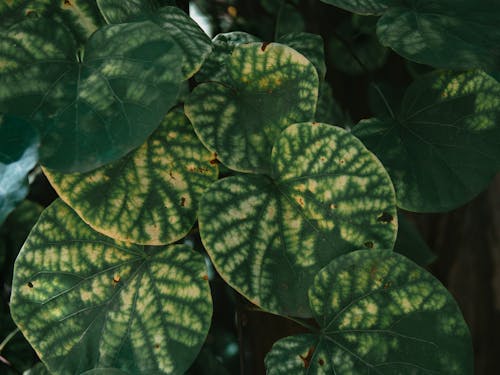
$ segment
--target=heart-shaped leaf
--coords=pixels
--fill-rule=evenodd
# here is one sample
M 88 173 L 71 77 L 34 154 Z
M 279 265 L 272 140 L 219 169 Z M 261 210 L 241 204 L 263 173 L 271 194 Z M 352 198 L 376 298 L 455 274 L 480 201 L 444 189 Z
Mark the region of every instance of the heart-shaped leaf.
M 104 17 L 109 24 L 113 24 L 141 20 L 149 20 L 157 24 L 173 38 L 184 54 L 184 61 L 182 68 L 185 78 L 190 78 L 199 70 L 205 59 L 209 55 L 212 50 L 212 44 L 209 38 L 193 19 L 192 19 L 180 9 L 174 6 L 168 6 L 159 9 L 153 0 L 96 0 Z
M 328 125 L 303 123 L 290 126 L 279 137 L 274 147 L 272 157 L 272 177 L 260 175 L 242 175 L 223 179 L 212 185 L 200 202 L 199 222 L 201 238 L 217 270 L 228 283 L 254 303 L 269 311 L 300 316 L 310 316 L 307 298 L 307 289 L 316 273 L 333 259 L 347 252 L 361 248 L 392 248 L 396 237 L 397 222 L 394 191 L 388 175 L 378 160 L 354 137 L 343 129 Z
M 182 245 L 163 247 L 146 247 L 116 241 L 93 231 L 65 204 L 58 200 L 46 209 L 35 226 L 16 261 L 11 306 L 13 319 L 51 372 L 62 374 L 79 374 L 95 368 L 116 368 L 134 375 L 183 373 L 195 358 L 207 334 L 211 319 L 212 305 L 203 256 Z
M 0 47 L 0 110 L 37 120 L 42 135 L 41 160 L 46 167 L 68 172 L 75 171 L 84 172 L 117 159 L 143 143 L 158 125 L 168 110 L 175 104 L 182 76 L 180 69 L 181 52 L 174 41 L 158 26 L 150 22 L 114 25 L 99 29 L 87 42 L 84 50 L 79 50 L 70 32 L 62 24 L 46 19 L 30 19 L 14 26 L 1 34 Z
M 160 126 L 144 145 L 118 161 L 83 174 L 63 174 L 45 170 L 47 177 L 61 198 L 77 212 L 83 220 L 96 230 L 113 238 L 140 244 L 157 245 L 171 243 L 180 239 L 187 234 L 195 222 L 199 197 L 210 184 L 217 179 L 217 165 L 212 161 L 213 155 L 203 147 L 183 113 L 175 111 L 167 115 Z
M 336 6 L 345 10 L 359 14 L 368 15 L 375 15 L 383 13 L 395 0 L 321 0 L 322 2 Z
M 491 69 L 500 69 L 500 30 L 497 25 L 500 18 L 500 9 L 497 2 L 493 0 L 474 0 L 404 1 L 398 0 L 394 6 L 387 10 L 378 22 L 377 33 L 382 44 L 390 47 L 405 58 L 421 63 L 443 68 L 456 69 L 468 69 L 472 68 Z
M 271 151 L 275 139 L 282 130 L 292 123 L 312 120 L 315 113 L 318 94 L 318 78 L 315 68 L 305 57 L 289 47 L 279 44 L 248 43 L 235 47 L 227 65 L 228 72 L 232 82 L 228 84 L 215 82 L 202 84 L 196 87 L 189 98 L 186 107 L 186 113 L 201 140 L 209 149 L 217 154 L 220 161 L 230 168 L 239 171 L 261 173 L 269 173 Z
M 7 28 L 27 18 L 45 17 L 62 22 L 71 32 L 79 43 L 84 43 L 91 34 L 105 23 L 101 17 L 95 1 L 81 0 L 7 0 L 0 2 L 0 24 L 2 28 Z
M 457 207 L 471 199 L 485 188 L 500 167 L 500 84 L 484 72 L 446 73 L 438 72 L 423 77 L 414 82 L 407 90 L 403 99 L 401 112 L 393 119 L 371 119 L 362 121 L 353 129 L 353 133 L 363 141 L 371 151 L 376 154 L 387 168 L 395 184 L 399 206 L 410 211 L 425 212 L 446 211 Z
M 29 172 L 36 164 L 38 160 L 39 137 L 37 131 L 27 123 L 17 118 L 9 116 L 0 116 L 0 226 L 17 204 L 25 198 L 28 193 L 28 180 L 27 176 Z
M 456 303 L 443 285 L 430 274 L 399 254 L 386 251 L 360 250 L 343 256 L 334 260 L 317 275 L 309 291 L 309 299 L 311 308 L 320 327 L 320 333 L 293 336 L 277 341 L 265 359 L 269 375 L 288 374 L 348 374 L 355 375 L 370 374 L 400 374 L 427 375 L 432 374 L 473 375 L 473 354 L 469 330 Z

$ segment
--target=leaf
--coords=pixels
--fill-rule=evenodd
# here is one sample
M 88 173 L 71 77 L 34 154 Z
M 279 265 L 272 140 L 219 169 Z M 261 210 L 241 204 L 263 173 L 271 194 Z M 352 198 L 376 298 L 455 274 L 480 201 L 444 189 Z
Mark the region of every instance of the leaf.
M 397 120 L 379 119 L 362 120 L 353 130 L 354 135 L 358 136 L 380 159 L 389 172 L 396 188 L 398 206 L 409 211 L 424 212 L 436 212 L 450 210 L 459 206 L 470 200 L 486 187 L 500 167 L 500 84 L 483 72 L 454 73 L 450 72 L 437 72 L 423 77 L 412 84 L 407 90 L 403 99 L 401 112 L 396 116 Z
M 383 13 L 391 4 L 395 0 L 320 0 L 323 2 L 343 9 L 352 12 L 359 14 L 366 15 L 377 15 Z
M 0 116 L 0 226 L 17 204 L 25 198 L 29 191 L 27 174 L 31 171 L 38 161 L 39 136 L 35 129 L 29 124 L 17 118 L 9 116 Z
M 0 110 L 36 120 L 42 135 L 41 162 L 49 168 L 67 172 L 84 172 L 115 160 L 142 144 L 158 125 L 165 114 L 175 103 L 182 78 L 179 61 L 181 54 L 174 41 L 157 26 L 150 22 L 114 25 L 99 29 L 87 42 L 84 51 L 78 50 L 76 42 L 64 26 L 48 19 L 26 20 L 1 34 L 0 54 Z
M 315 67 L 317 71 L 320 82 L 325 79 L 326 69 L 324 50 L 324 43 L 323 39 L 320 35 L 302 32 L 294 32 L 282 36 L 276 41 L 279 43 L 284 44 L 294 49 L 306 57 Z
M 310 316 L 306 293 L 307 289 L 316 273 L 334 258 L 358 248 L 392 248 L 396 237 L 397 223 L 394 192 L 388 175 L 378 160 L 354 137 L 343 129 L 324 124 L 314 125 L 303 123 L 290 126 L 279 136 L 273 149 L 271 177 L 260 175 L 241 175 L 220 180 L 211 186 L 200 201 L 199 224 L 202 241 L 216 268 L 224 280 L 255 304 L 271 312 L 300 316 Z
M 425 267 L 437 259 L 436 255 L 431 250 L 414 225 L 402 214 L 398 213 L 398 234 L 394 248 L 395 251 L 407 257 L 420 266 Z
M 212 45 L 210 39 L 203 31 L 194 20 L 193 20 L 180 9 L 174 6 L 169 6 L 158 9 L 154 1 L 150 0 L 97 0 L 100 9 L 108 24 L 113 24 L 141 20 L 149 20 L 155 23 L 168 33 L 171 38 L 175 41 L 182 51 L 185 59 L 182 68 L 183 74 L 186 79 L 194 75 L 200 68 L 204 60 L 212 52 Z
M 497 23 L 500 18 L 500 9 L 497 2 L 493 0 L 450 0 L 428 1 L 398 1 L 396 5 L 388 10 L 378 22 L 377 33 L 381 43 L 394 49 L 397 53 L 408 59 L 437 67 L 457 70 L 474 68 L 489 69 L 498 69 L 500 65 L 500 30 Z
M 259 38 L 245 32 L 235 31 L 234 32 L 224 33 L 216 35 L 212 42 L 214 47 L 212 53 L 207 58 L 199 71 L 195 77 L 198 82 L 214 81 L 223 82 L 232 82 L 228 72 L 227 63 L 231 61 L 229 59 L 235 47 L 241 44 L 256 42 L 260 42 Z
M 245 172 L 265 173 L 269 172 L 271 151 L 274 140 L 282 130 L 292 123 L 312 120 L 315 113 L 318 94 L 318 78 L 315 68 L 305 57 L 289 47 L 279 44 L 252 43 L 236 46 L 227 65 L 229 75 L 232 81 L 228 84 L 215 82 L 202 84 L 196 87 L 187 101 L 185 109 L 187 116 L 191 121 L 198 135 L 207 148 L 216 153 L 219 160 L 233 170 Z
M 211 319 L 212 305 L 203 256 L 184 245 L 161 247 L 144 247 L 116 241 L 91 230 L 70 208 L 59 200 L 46 209 L 32 231 L 16 262 L 11 307 L 13 319 L 51 372 L 77 374 L 97 368 L 116 368 L 134 375 L 183 373 L 195 358 L 207 334 Z
M 336 29 L 336 35 L 329 40 L 330 62 L 335 68 L 342 72 L 353 75 L 357 75 L 376 70 L 380 68 L 385 64 L 389 50 L 380 44 L 375 33 L 375 17 L 362 17 L 355 15 L 352 18 L 344 20 Z
M 84 43 L 91 34 L 104 24 L 95 1 L 77 0 L 8 0 L 0 2 L 0 24 L 2 28 L 7 28 L 28 18 L 46 17 L 64 23 L 74 36 L 79 43 Z
M 183 113 L 175 111 L 167 115 L 160 126 L 144 145 L 118 161 L 83 174 L 61 174 L 46 169 L 45 174 L 61 198 L 78 213 L 80 217 L 94 229 L 112 238 L 139 244 L 158 245 L 175 242 L 187 234 L 195 222 L 199 198 L 206 188 L 217 179 L 217 167 L 213 160 L 213 155 L 203 147 Z
M 309 291 L 309 299 L 311 307 L 322 333 L 292 336 L 278 341 L 265 359 L 269 375 L 291 374 L 402 374 L 425 375 L 430 374 L 473 375 L 473 355 L 469 330 L 456 303 L 443 285 L 430 274 L 399 254 L 376 250 L 361 250 L 345 255 L 334 260 L 317 275 Z

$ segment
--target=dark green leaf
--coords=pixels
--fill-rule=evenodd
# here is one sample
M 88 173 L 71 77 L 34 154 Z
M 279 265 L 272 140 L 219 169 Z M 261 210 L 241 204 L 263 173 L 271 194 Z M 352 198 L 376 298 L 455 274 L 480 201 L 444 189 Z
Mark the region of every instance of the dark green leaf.
M 319 91 L 319 95 L 316 113 L 315 116 L 315 121 L 319 122 L 332 124 L 346 128 L 352 127 L 352 121 L 348 113 L 344 112 L 333 96 L 332 89 L 329 83 L 325 81 L 320 83 Z
M 51 375 L 51 374 L 47 369 L 45 365 L 41 362 L 40 362 L 30 369 L 24 372 L 23 375 Z
M 96 230 L 112 238 L 139 244 L 158 245 L 175 242 L 187 234 L 195 222 L 199 198 L 206 188 L 217 179 L 217 166 L 213 161 L 213 155 L 203 147 L 183 113 L 175 111 L 167 115 L 160 126 L 144 145 L 117 161 L 83 174 L 64 174 L 45 170 L 46 175 L 61 198 L 76 211 L 83 220 Z
M 328 374 L 397 374 L 428 375 L 432 374 L 473 375 L 473 354 L 469 330 L 456 303 L 443 285 L 430 274 L 399 254 L 375 250 L 361 250 L 337 258 L 318 273 L 309 291 L 309 301 L 316 320 L 321 328 L 321 333 L 288 337 L 277 342 L 265 359 L 269 375 Z
M 97 0 L 100 9 L 109 24 L 128 22 L 134 20 L 150 20 L 158 25 L 170 35 L 178 45 L 184 54 L 184 63 L 182 68 L 185 78 L 189 78 L 200 69 L 203 62 L 212 50 L 212 45 L 210 39 L 194 21 L 179 8 L 171 6 L 164 7 L 159 10 L 154 0 Z
M 395 184 L 399 207 L 410 211 L 425 212 L 434 212 L 450 210 L 459 206 L 470 200 L 486 187 L 500 167 L 500 84 L 485 73 L 479 72 L 455 73 L 441 73 L 437 72 L 426 76 L 414 82 L 407 90 L 403 99 L 401 112 L 393 119 L 377 119 L 363 120 L 353 129 L 353 133 L 360 138 L 381 160 L 388 170 Z
M 416 227 L 402 214 L 398 214 L 398 233 L 394 250 L 395 251 L 407 257 L 419 265 L 425 267 L 431 263 L 436 259 L 436 255 L 431 250 L 420 234 Z
M 182 76 L 179 61 L 181 53 L 175 42 L 158 26 L 150 22 L 114 25 L 99 29 L 87 42 L 84 50 L 78 49 L 75 40 L 63 25 L 47 19 L 26 20 L 2 33 L 0 43 L 0 110 L 37 120 L 42 135 L 41 160 L 46 167 L 64 171 L 87 171 L 117 159 L 141 144 L 159 124 L 169 108 L 175 104 Z
M 354 75 L 361 74 L 378 69 L 385 64 L 389 50 L 380 44 L 375 33 L 375 17 L 362 17 L 355 15 L 350 19 L 346 19 L 337 27 L 335 36 L 330 39 L 329 46 L 330 53 L 329 55 L 332 65 L 340 71 L 346 73 Z
M 394 0 L 321 0 L 322 2 L 336 6 L 345 10 L 359 14 L 368 15 L 372 14 L 376 15 L 384 12 Z
M 16 262 L 11 305 L 13 319 L 51 372 L 63 374 L 79 374 L 89 370 L 103 368 L 116 368 L 134 375 L 184 373 L 198 353 L 209 329 L 212 311 L 211 298 L 203 256 L 184 245 L 161 247 L 145 247 L 117 241 L 95 232 L 59 199 L 46 209 L 33 229 Z
M 247 172 L 266 173 L 270 172 L 270 159 L 272 146 L 278 134 L 292 123 L 312 120 L 315 114 L 318 94 L 318 77 L 314 66 L 302 55 L 289 47 L 280 44 L 250 43 L 236 46 L 226 66 L 231 80 L 230 84 L 214 82 L 201 84 L 195 88 L 186 104 L 185 110 L 198 135 L 207 148 L 216 153 L 219 160 L 233 170 Z
M 0 115 L 0 226 L 17 204 L 25 198 L 28 192 L 28 180 L 27 176 L 29 172 L 36 164 L 38 160 L 39 137 L 37 132 L 27 123 L 17 118 Z
M 272 178 L 260 175 L 242 175 L 223 179 L 212 185 L 200 202 L 199 222 L 201 238 L 217 270 L 228 283 L 251 301 L 269 311 L 301 316 L 310 316 L 305 286 L 310 284 L 317 271 L 336 257 L 358 248 L 392 248 L 396 237 L 397 223 L 394 192 L 388 175 L 378 160 L 350 133 L 331 125 L 303 123 L 290 126 L 278 137 L 272 153 Z
M 460 69 L 480 68 L 485 69 L 500 69 L 500 30 L 498 26 L 500 18 L 500 8 L 496 0 L 445 0 L 405 1 L 399 0 L 396 6 L 389 9 L 379 21 L 377 31 L 381 43 L 392 48 L 399 54 L 408 59 L 421 63 L 443 68 Z

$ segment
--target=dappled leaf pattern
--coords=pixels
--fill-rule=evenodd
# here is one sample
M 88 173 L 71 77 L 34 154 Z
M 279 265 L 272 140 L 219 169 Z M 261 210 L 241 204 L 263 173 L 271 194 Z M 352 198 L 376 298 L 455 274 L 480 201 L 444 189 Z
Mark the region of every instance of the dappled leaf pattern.
M 216 82 L 204 83 L 196 87 L 189 98 L 185 108 L 186 114 L 191 121 L 198 135 L 207 148 L 216 153 L 219 160 L 231 169 L 245 172 L 266 173 L 270 172 L 270 156 L 273 143 L 279 132 L 292 123 L 312 120 L 315 113 L 318 94 L 318 78 L 315 68 L 305 57 L 289 47 L 280 44 L 250 43 L 236 46 L 226 66 L 231 80 L 230 84 Z
M 167 115 L 160 126 L 144 145 L 118 161 L 83 174 L 64 174 L 46 170 L 44 171 L 61 198 L 69 205 L 94 229 L 110 237 L 125 241 L 142 244 L 157 245 L 171 243 L 184 237 L 195 223 L 199 198 L 204 191 L 217 177 L 217 166 L 213 161 L 213 155 L 203 147 L 183 113 L 175 111 Z
M 92 230 L 62 201 L 58 200 L 46 209 L 35 226 L 16 261 L 11 308 L 13 319 L 51 372 L 78 374 L 97 368 L 116 368 L 134 375 L 183 373 L 195 358 L 207 334 L 212 314 L 212 305 L 203 256 L 182 245 L 163 247 L 143 247 L 113 240 Z
M 330 125 L 305 123 L 289 126 L 279 137 L 273 149 L 271 177 L 260 175 L 242 175 L 223 179 L 212 185 L 200 202 L 199 222 L 201 238 L 217 270 L 227 282 L 254 303 L 270 311 L 289 315 L 310 316 L 305 288 L 317 272 L 334 258 L 358 248 L 391 248 L 395 241 L 397 226 L 394 191 L 388 175 L 378 160 L 358 141 L 346 131 Z
M 469 330 L 456 303 L 443 285 L 430 274 L 399 254 L 386 251 L 370 250 L 360 250 L 337 258 L 319 272 L 309 290 L 309 302 L 322 333 L 288 337 L 277 342 L 265 359 L 269 375 L 286 374 L 347 374 L 358 375 L 370 373 L 379 374 L 401 374 L 428 375 L 432 374 L 469 375 L 473 374 L 472 359 L 472 349 Z

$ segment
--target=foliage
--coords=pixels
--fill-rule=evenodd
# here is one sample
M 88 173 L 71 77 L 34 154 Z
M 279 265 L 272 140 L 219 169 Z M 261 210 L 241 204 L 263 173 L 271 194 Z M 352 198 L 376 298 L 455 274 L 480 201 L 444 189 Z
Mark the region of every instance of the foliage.
M 2 342 L 0 354 L 9 371 L 27 370 L 29 374 L 140 374 L 230 373 L 219 360 L 235 354 L 215 355 L 234 338 L 211 322 L 217 283 L 233 288 L 261 311 L 278 315 L 304 326 L 310 332 L 278 340 L 265 359 L 268 374 L 473 374 L 471 336 L 458 307 L 449 292 L 424 267 L 435 258 L 401 211 L 436 212 L 452 210 L 478 195 L 500 168 L 500 84 L 498 79 L 500 35 L 495 25 L 500 9 L 492 0 L 360 1 L 322 0 L 350 12 L 325 42 L 319 34 L 306 32 L 307 18 L 301 1 L 258 1 L 258 5 L 274 28 L 273 42 L 253 34 L 259 21 L 240 17 L 232 0 L 226 10 L 235 25 L 247 25 L 244 31 L 223 30 L 211 40 L 189 16 L 169 1 L 141 0 L 43 1 L 15 0 L 0 3 L 0 204 L 2 284 L 12 290 L 9 309 L 2 301 Z M 402 100 L 373 79 L 369 96 L 375 116 L 354 124 L 334 96 L 327 66 L 352 77 L 363 73 L 372 77 L 393 56 L 388 48 L 412 62 L 428 64 L 426 75 L 417 67 Z M 38 163 L 60 198 L 43 210 L 25 199 L 29 191 L 28 175 Z M 21 348 L 31 346 L 42 363 L 16 359 L 15 342 Z M 13 321 L 26 339 L 17 335 Z

